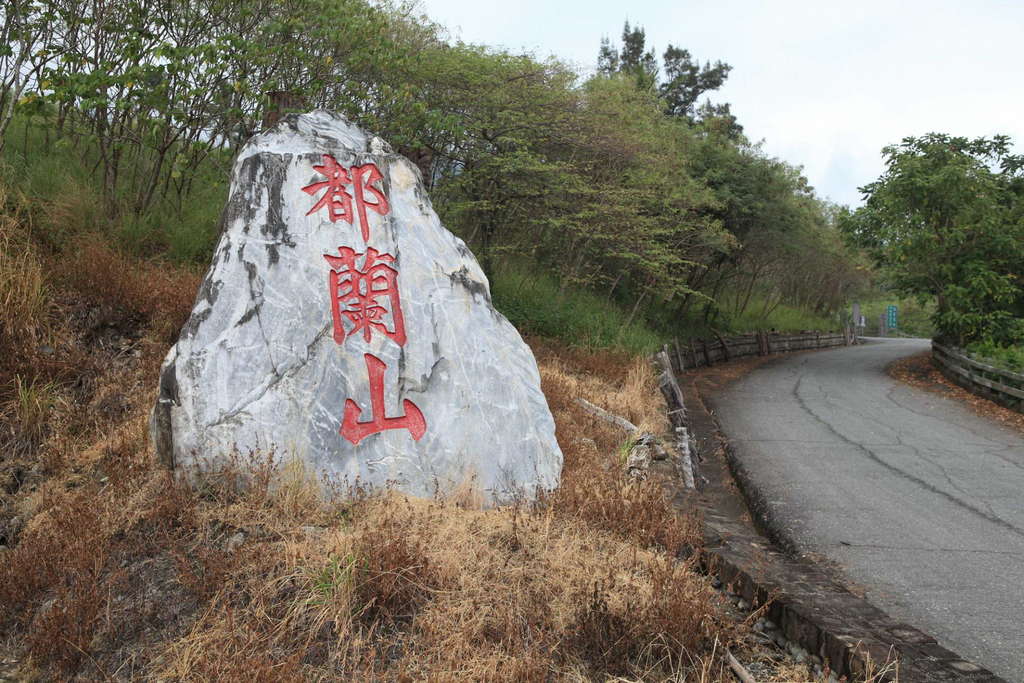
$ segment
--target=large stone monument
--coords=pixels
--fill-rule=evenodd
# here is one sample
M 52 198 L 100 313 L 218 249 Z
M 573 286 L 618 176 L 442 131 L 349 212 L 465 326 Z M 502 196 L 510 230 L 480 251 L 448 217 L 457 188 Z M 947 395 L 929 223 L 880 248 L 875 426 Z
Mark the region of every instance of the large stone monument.
M 299 458 L 312 471 L 342 484 L 387 485 L 415 495 L 431 495 L 471 481 L 494 503 L 557 486 L 562 464 L 551 415 L 540 387 L 536 360 L 513 326 L 492 306 L 487 279 L 467 246 L 442 226 L 431 207 L 417 168 L 382 141 L 335 115 L 321 111 L 286 117 L 267 133 L 252 138 L 235 162 L 220 241 L 191 315 L 163 365 L 151 430 L 160 462 L 187 475 L 218 466 L 234 452 L 274 451 L 280 459 Z

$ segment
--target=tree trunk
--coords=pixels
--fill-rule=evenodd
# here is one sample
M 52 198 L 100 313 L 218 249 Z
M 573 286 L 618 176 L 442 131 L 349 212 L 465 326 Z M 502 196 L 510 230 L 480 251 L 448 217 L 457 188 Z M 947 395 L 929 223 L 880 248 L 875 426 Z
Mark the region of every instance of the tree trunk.
M 7 129 L 13 119 L 15 106 L 22 93 L 24 87 L 24 83 L 13 83 L 9 96 L 5 103 L 4 109 L 0 115 L 0 152 L 2 152 L 5 146 Z M 19 61 L 15 68 L 20 69 L 22 62 Z
M 636 314 L 640 306 L 650 290 L 647 286 L 637 299 L 626 320 L 620 329 L 618 334 L 621 338 L 622 333 L 631 325 Z

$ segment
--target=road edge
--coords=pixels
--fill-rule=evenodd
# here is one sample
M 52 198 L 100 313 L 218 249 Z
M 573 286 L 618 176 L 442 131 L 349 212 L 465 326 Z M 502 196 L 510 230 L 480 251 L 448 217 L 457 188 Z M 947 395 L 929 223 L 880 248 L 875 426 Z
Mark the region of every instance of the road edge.
M 684 410 L 699 464 L 702 486 L 696 501 L 705 518 L 705 546 L 702 559 L 706 567 L 755 608 L 770 601 L 766 616 L 777 624 L 786 638 L 823 659 L 838 676 L 857 677 L 876 675 L 881 680 L 922 681 L 964 680 L 1008 683 L 1003 678 L 939 645 L 933 637 L 908 624 L 898 623 L 873 604 L 851 592 L 834 570 L 799 555 L 795 544 L 782 527 L 773 521 L 765 498 L 728 443 L 713 413 L 713 397 L 705 396 L 693 381 L 682 383 L 681 406 L 668 405 L 669 412 Z M 894 653 L 899 660 L 898 675 L 883 669 Z

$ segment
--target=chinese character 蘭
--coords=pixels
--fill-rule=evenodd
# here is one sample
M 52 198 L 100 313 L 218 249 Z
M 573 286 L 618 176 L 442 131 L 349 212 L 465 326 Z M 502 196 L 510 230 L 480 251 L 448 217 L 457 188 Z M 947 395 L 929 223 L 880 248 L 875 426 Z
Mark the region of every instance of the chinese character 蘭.
M 397 280 L 398 272 L 392 265 L 395 259 L 389 254 L 381 254 L 370 246 L 364 255 L 348 247 L 339 247 L 339 256 L 323 255 L 330 266 L 329 285 L 335 341 L 341 345 L 347 337 L 362 331 L 364 340 L 370 342 L 372 330 L 377 330 L 401 346 L 407 342 Z M 384 318 L 389 312 L 393 329 L 389 329 Z M 346 319 L 352 328 L 346 333 L 345 326 Z M 358 258 L 363 258 L 362 267 L 357 264 Z

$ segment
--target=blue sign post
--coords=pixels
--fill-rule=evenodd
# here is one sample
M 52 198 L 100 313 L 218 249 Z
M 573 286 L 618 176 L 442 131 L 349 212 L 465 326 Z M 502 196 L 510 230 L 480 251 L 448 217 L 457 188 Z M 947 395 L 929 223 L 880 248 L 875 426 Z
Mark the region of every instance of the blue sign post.
M 897 327 L 897 305 L 888 305 L 887 310 L 887 328 L 890 330 L 895 330 Z

